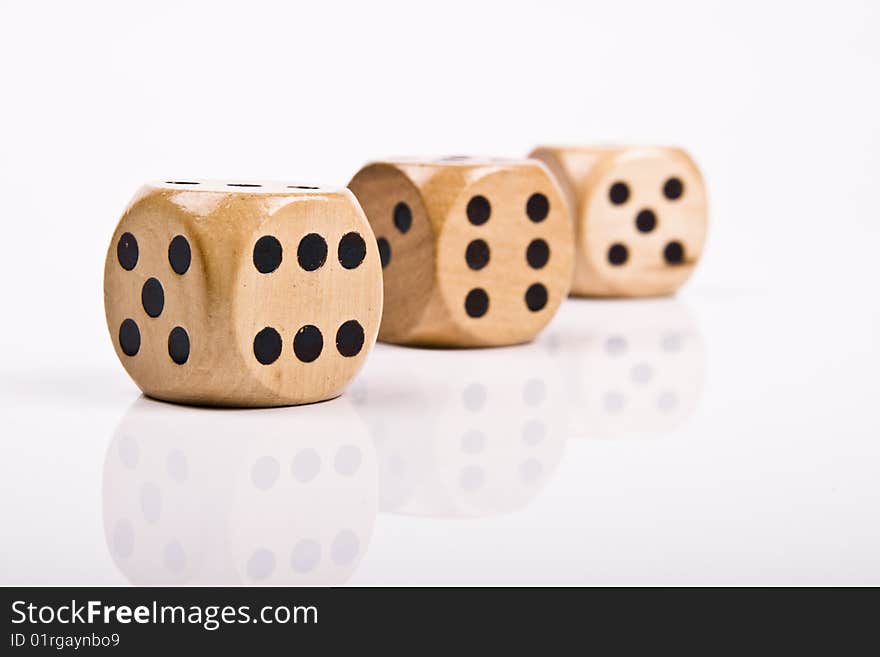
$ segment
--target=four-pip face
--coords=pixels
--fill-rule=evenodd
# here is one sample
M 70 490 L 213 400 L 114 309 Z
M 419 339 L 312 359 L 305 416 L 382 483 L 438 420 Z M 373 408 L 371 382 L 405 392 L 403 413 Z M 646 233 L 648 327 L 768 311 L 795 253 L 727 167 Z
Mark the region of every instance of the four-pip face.
M 495 346 L 528 342 L 547 324 L 568 292 L 573 264 L 573 250 L 570 221 L 562 195 L 548 171 L 538 162 L 453 158 L 444 160 L 384 162 L 367 165 L 348 184 L 363 207 L 377 237 L 383 268 L 386 304 L 379 339 L 389 342 L 441 346 Z
M 532 156 L 545 162 L 561 181 L 575 214 L 577 256 L 572 294 L 587 296 L 650 296 L 672 294 L 690 276 L 702 252 L 707 227 L 707 207 L 705 190 L 700 173 L 689 156 L 681 150 L 669 148 L 565 148 L 543 147 L 533 151 Z

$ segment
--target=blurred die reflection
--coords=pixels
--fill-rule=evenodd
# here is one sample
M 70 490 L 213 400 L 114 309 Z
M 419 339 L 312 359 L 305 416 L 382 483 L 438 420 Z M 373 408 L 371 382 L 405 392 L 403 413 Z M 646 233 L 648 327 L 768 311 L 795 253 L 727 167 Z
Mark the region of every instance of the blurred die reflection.
M 352 575 L 369 544 L 378 506 L 378 471 L 374 448 L 362 421 L 346 399 L 295 408 L 240 411 L 187 408 L 140 398 L 128 411 L 115 432 L 105 459 L 103 493 L 105 535 L 109 549 L 120 570 L 135 584 L 241 584 L 326 585 L 343 583 Z
M 562 457 L 566 436 L 567 417 L 566 396 L 558 365 L 548 358 L 539 343 L 507 348 L 471 350 L 433 350 L 380 346 L 378 355 L 370 362 L 363 376 L 353 385 L 351 396 L 366 421 L 375 442 L 379 460 L 381 510 L 395 513 L 437 517 L 490 515 L 520 509 L 540 494 Z
M 570 420 L 569 432 L 574 437 L 618 437 L 660 434 L 673 430 L 693 413 L 700 400 L 704 383 L 705 356 L 702 338 L 695 323 L 682 302 L 674 298 L 632 300 L 571 300 L 550 329 L 544 342 L 548 354 L 562 367 L 569 392 Z

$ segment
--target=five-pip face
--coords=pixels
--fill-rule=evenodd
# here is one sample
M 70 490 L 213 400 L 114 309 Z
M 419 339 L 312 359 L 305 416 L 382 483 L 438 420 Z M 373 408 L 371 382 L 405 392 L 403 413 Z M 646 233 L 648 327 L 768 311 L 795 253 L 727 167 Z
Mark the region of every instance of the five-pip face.
M 443 346 L 495 346 L 528 342 L 546 325 L 568 292 L 573 261 L 572 226 L 561 192 L 545 168 L 537 162 L 457 159 L 372 164 L 359 171 L 350 184 L 375 232 L 382 257 L 386 304 L 379 338 L 389 342 Z
M 674 293 L 691 274 L 702 252 L 707 227 L 707 208 L 705 188 L 700 173 L 688 155 L 678 149 L 658 148 L 616 148 L 564 149 L 540 148 L 532 155 L 543 160 L 559 175 L 569 192 L 569 199 L 575 209 L 577 259 L 572 293 L 587 296 L 654 296 Z
M 382 303 L 381 261 L 371 230 L 357 202 L 349 190 L 266 182 L 250 183 L 202 180 L 150 183 L 141 189 L 125 212 L 113 236 L 105 264 L 105 310 L 113 344 L 122 363 L 139 387 L 150 396 L 175 402 L 225 406 L 274 406 L 310 403 L 338 396 L 364 363 L 378 332 Z

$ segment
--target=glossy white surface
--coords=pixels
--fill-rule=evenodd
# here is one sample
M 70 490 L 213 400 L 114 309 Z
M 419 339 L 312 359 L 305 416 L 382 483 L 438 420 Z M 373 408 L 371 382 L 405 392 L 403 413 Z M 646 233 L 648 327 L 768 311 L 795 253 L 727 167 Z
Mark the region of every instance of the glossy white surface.
M 379 346 L 356 385 L 341 399 L 307 407 L 259 411 L 189 409 L 136 397 L 118 372 L 58 380 L 20 377 L 5 393 L 7 426 L 3 458 L 5 549 L 3 583 L 199 583 L 374 584 L 405 583 L 878 582 L 880 429 L 876 407 L 877 305 L 847 306 L 850 322 L 817 312 L 804 296 L 787 297 L 783 314 L 772 296 L 746 292 L 649 301 L 604 302 L 570 301 L 540 340 L 528 346 L 495 350 L 435 351 Z
M 880 11 L 875 3 L 840 2 L 831 10 L 807 3 L 545 3 L 535 7 L 452 2 L 426 19 L 411 3 L 276 5 L 261 10 L 175 3 L 150 11 L 108 2 L 98 10 L 20 2 L 0 20 L 0 60 L 7 62 L 0 118 L 0 189 L 3 202 L 3 320 L 0 324 L 0 584 L 265 583 L 326 584 L 880 583 L 880 296 L 878 292 L 880 104 L 876 79 L 880 64 Z M 711 217 L 705 258 L 676 299 L 619 302 L 569 301 L 538 341 L 523 347 L 497 350 L 425 351 L 379 345 L 347 395 L 317 406 L 250 412 L 189 409 L 143 399 L 115 359 L 104 324 L 100 276 L 106 245 L 125 202 L 145 180 L 182 177 L 291 179 L 341 184 L 367 160 L 400 153 L 522 155 L 539 142 L 673 142 L 690 149 L 706 175 Z M 432 29 L 408 29 L 429 19 Z

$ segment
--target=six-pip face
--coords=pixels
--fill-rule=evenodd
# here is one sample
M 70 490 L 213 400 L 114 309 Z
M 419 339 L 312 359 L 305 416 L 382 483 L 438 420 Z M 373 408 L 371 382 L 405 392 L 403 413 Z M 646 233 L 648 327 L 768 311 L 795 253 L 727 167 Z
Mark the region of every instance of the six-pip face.
M 162 400 L 220 406 L 273 406 L 309 403 L 338 396 L 361 367 L 376 338 L 382 309 L 382 279 L 379 252 L 366 218 L 349 190 L 281 183 L 195 180 L 149 183 L 140 190 L 123 215 L 113 237 L 105 264 L 105 307 L 111 338 L 123 365 L 144 393 Z
M 350 185 L 370 220 L 382 254 L 386 304 L 379 338 L 390 342 L 444 346 L 496 346 L 528 342 L 548 323 L 570 288 L 573 254 L 571 222 L 560 190 L 548 171 L 539 162 L 457 158 L 440 160 L 400 161 L 368 165 L 355 176 Z
M 706 230 L 706 193 L 699 170 L 685 152 L 673 148 L 541 147 L 527 160 L 456 158 L 384 162 L 365 166 L 349 183 L 364 213 L 349 193 L 304 186 L 175 181 L 143 188 L 119 224 L 105 268 L 105 298 L 109 325 L 121 360 L 141 387 L 154 396 L 177 401 L 239 405 L 302 403 L 335 396 L 359 367 L 374 337 L 385 294 L 386 306 L 378 336 L 385 341 L 417 345 L 462 347 L 510 345 L 530 341 L 548 323 L 569 291 L 584 296 L 653 296 L 673 293 L 689 276 L 702 252 Z M 221 359 L 217 350 L 198 347 L 230 338 L 241 347 L 245 363 Z M 346 368 L 331 364 L 331 374 L 313 364 L 326 354 L 325 341 L 336 348 Z M 131 299 L 139 294 L 145 317 L 132 318 Z M 289 340 L 295 359 L 277 368 Z M 232 377 L 227 384 L 205 370 L 218 367 Z M 296 243 L 296 264 L 289 258 Z

